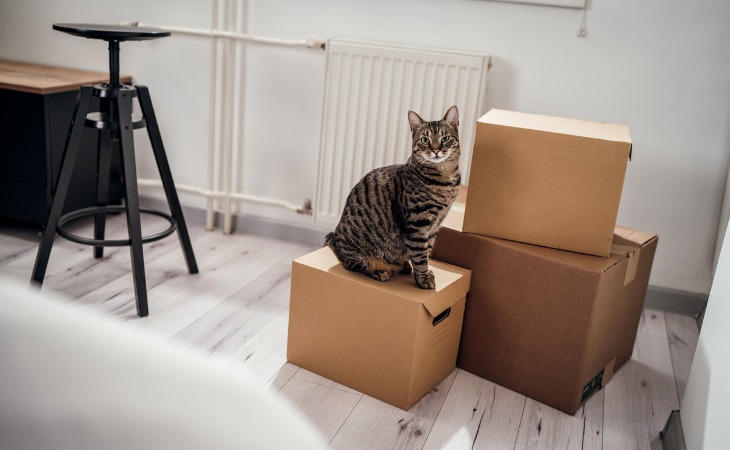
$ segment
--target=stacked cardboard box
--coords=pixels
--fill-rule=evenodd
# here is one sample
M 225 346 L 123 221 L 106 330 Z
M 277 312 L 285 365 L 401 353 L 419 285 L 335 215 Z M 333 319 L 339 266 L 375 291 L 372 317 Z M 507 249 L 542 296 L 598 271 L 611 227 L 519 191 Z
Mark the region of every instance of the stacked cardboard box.
M 455 206 L 437 236 L 433 258 L 472 270 L 472 282 L 467 303 L 457 366 L 461 368 L 568 413 L 574 413 L 587 398 L 611 379 L 613 373 L 631 357 L 658 237 L 652 234 L 615 226 L 624 177 L 631 150 L 631 139 L 627 127 L 496 110 L 492 110 L 478 121 L 466 207 Z
M 478 121 L 464 224 L 464 231 L 468 232 L 605 257 L 609 256 L 627 164 L 631 153 L 632 144 L 628 128 L 624 126 L 497 110 L 492 110 Z

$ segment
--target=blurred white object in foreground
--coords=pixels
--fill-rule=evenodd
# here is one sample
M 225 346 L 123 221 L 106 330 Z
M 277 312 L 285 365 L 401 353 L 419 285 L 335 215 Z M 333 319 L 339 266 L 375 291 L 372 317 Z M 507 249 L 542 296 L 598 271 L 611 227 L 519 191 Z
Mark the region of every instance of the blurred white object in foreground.
M 240 373 L 222 363 L 210 360 L 149 336 L 144 333 L 69 304 L 47 293 L 43 294 L 0 277 L 0 448 L 7 450 L 20 449 L 244 449 L 324 448 L 326 444 L 301 414 L 265 388 L 248 380 Z

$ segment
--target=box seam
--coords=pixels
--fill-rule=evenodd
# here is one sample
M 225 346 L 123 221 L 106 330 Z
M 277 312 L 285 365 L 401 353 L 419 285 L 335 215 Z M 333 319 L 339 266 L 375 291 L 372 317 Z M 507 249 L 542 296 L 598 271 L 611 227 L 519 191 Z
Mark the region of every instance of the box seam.
M 590 321 L 588 328 L 587 338 L 584 343 L 581 353 L 581 363 L 577 374 L 575 377 L 576 383 L 573 389 L 573 395 L 575 395 L 576 390 L 580 389 L 583 382 L 580 377 L 585 371 L 587 364 L 587 352 L 591 334 L 593 330 L 597 312 L 596 303 L 595 301 L 592 307 Z M 597 298 L 600 292 L 602 274 L 595 274 L 598 278 L 598 282 L 594 291 L 593 292 L 593 298 Z M 579 408 L 584 402 L 580 401 L 576 406 Z M 571 407 L 573 401 L 575 397 L 571 398 Z
M 416 352 L 417 347 L 415 344 L 412 348 L 410 359 L 410 374 L 408 386 L 408 393 L 406 402 L 409 404 L 409 409 L 412 405 L 411 404 L 414 392 L 413 394 L 415 379 L 414 370 L 415 366 Z M 416 336 L 418 336 L 421 330 L 422 323 L 417 320 L 416 332 Z M 426 311 L 430 316 L 430 314 L 423 304 L 420 307 L 426 309 Z

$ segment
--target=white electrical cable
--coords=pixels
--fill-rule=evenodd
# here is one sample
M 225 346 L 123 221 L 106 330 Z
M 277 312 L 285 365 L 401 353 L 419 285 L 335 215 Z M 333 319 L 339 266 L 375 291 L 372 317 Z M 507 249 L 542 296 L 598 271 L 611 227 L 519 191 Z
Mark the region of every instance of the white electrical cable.
M 174 33 L 231 39 L 263 44 L 285 46 L 295 46 L 306 47 L 312 49 L 324 49 L 327 41 L 314 36 L 309 36 L 304 39 L 296 40 L 255 36 L 247 34 L 234 32 L 214 30 L 203 30 L 190 28 L 160 25 L 131 21 L 120 21 L 118 25 L 131 26 L 148 27 L 160 29 Z

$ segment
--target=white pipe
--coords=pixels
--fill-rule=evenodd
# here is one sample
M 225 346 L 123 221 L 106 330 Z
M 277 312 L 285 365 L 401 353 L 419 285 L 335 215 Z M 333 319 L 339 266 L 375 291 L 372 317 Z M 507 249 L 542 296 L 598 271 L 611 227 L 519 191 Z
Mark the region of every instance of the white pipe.
M 206 228 L 210 231 L 214 229 L 214 201 L 221 198 L 224 202 L 224 234 L 232 233 L 232 200 L 242 200 L 282 207 L 302 214 L 311 214 L 311 201 L 306 199 L 302 205 L 297 205 L 281 200 L 273 199 L 233 192 L 233 169 L 234 156 L 233 151 L 235 146 L 232 120 L 235 112 L 238 116 L 239 107 L 232 102 L 235 96 L 229 94 L 236 91 L 236 80 L 239 73 L 235 41 L 242 41 L 261 44 L 296 47 L 306 47 L 312 49 L 324 49 L 326 41 L 310 35 L 304 40 L 293 40 L 253 36 L 244 33 L 218 30 L 219 20 L 218 0 L 213 0 L 213 9 L 211 30 L 203 30 L 127 21 L 118 22 L 121 25 L 158 28 L 174 33 L 208 37 L 212 38 L 211 49 L 211 71 L 209 108 L 208 171 L 208 190 L 188 185 L 175 184 L 177 190 L 207 197 L 206 214 Z M 224 164 L 223 177 L 223 191 L 215 190 L 215 167 L 217 148 L 218 94 L 217 90 L 218 74 L 217 69 L 220 62 L 218 55 L 218 38 L 228 39 L 222 62 L 224 74 L 221 96 L 225 110 L 223 128 L 224 137 L 221 150 Z M 226 16 L 236 18 L 236 3 L 223 0 Z M 138 179 L 139 186 L 162 187 L 161 180 Z M 237 28 L 237 21 L 222 24 L 229 29 L 231 25 Z
M 229 198 L 239 200 L 251 201 L 257 203 L 283 207 L 290 210 L 302 213 L 306 206 L 302 205 L 297 205 L 281 200 L 273 199 L 245 194 L 211 190 L 196 187 L 188 185 L 176 184 L 176 189 L 179 191 L 195 194 L 214 199 L 218 198 L 223 199 Z M 144 187 L 162 187 L 162 180 L 137 178 L 138 185 Z
M 215 168 L 215 149 L 217 105 L 217 70 L 218 60 L 217 56 L 218 52 L 218 39 L 214 36 L 211 41 L 211 61 L 209 95 L 209 122 L 208 127 L 209 131 L 208 142 L 208 190 L 212 192 L 214 188 Z M 206 229 L 211 232 L 214 228 L 214 197 L 208 197 L 206 204 Z M 213 0 L 213 4 L 212 21 L 211 25 L 212 29 L 217 28 L 218 18 L 218 0 Z
M 120 21 L 119 25 L 146 27 L 151 27 L 180 34 L 224 38 L 262 44 L 297 47 L 306 47 L 312 49 L 324 49 L 327 41 L 314 36 L 309 36 L 304 39 L 296 40 L 255 36 L 247 34 L 227 31 L 213 30 L 203 30 L 190 28 L 160 25 L 130 21 Z
M 226 94 L 232 99 L 233 109 L 231 117 L 232 124 L 230 130 L 232 147 L 228 162 L 229 182 L 228 192 L 235 192 L 238 185 L 242 186 L 243 171 L 241 167 L 244 156 L 242 149 L 244 148 L 242 138 L 243 120 L 244 88 L 245 84 L 244 77 L 245 45 L 239 45 L 239 42 L 232 42 L 231 70 L 233 83 L 230 91 Z M 233 9 L 231 29 L 238 33 L 246 32 L 245 23 L 245 0 L 231 0 Z M 231 233 L 233 225 L 232 217 L 235 212 L 232 208 L 236 206 L 232 204 L 232 196 L 227 201 L 229 205 L 227 209 L 227 217 L 224 232 Z
M 229 193 L 233 191 L 232 187 L 233 181 L 233 147 L 234 149 L 233 117 L 235 108 L 234 99 L 232 92 L 235 92 L 235 74 L 236 70 L 235 57 L 235 42 L 228 41 L 225 49 L 226 55 L 225 63 L 226 77 L 224 86 L 225 110 L 225 148 L 224 165 L 225 169 L 224 178 L 224 190 Z M 232 230 L 232 208 L 231 196 L 225 197 L 224 212 L 224 221 L 223 230 L 224 234 L 231 234 Z M 229 2 L 226 14 L 229 20 L 223 25 L 227 28 L 235 27 L 235 19 L 236 15 L 235 2 Z

